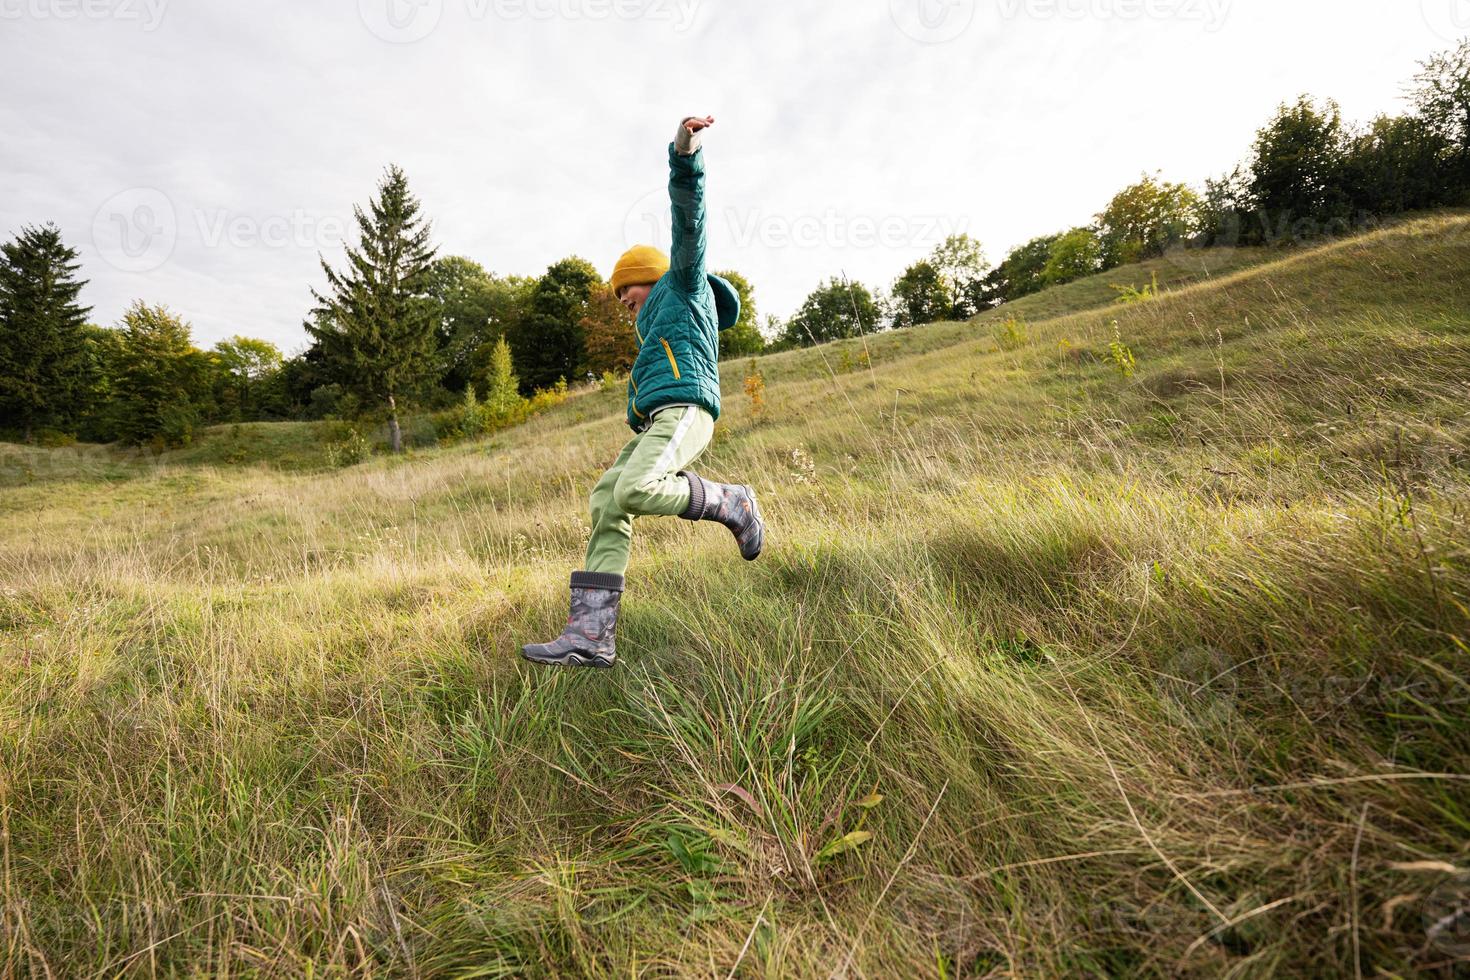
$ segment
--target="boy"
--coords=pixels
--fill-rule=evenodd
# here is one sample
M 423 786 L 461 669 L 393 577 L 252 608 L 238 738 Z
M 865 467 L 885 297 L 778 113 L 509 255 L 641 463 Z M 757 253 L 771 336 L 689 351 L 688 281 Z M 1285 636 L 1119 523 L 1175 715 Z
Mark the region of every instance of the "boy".
M 703 166 L 700 132 L 715 123 L 713 117 L 683 119 L 668 150 L 672 212 L 672 258 L 649 246 L 633 246 L 618 260 L 610 282 L 619 300 L 634 314 L 639 350 L 629 379 L 627 419 L 635 434 L 589 495 L 592 529 L 583 570 L 570 574 L 571 610 L 564 633 L 548 643 L 523 645 L 523 656 L 538 663 L 571 666 L 611 667 L 615 661 L 615 629 L 635 516 L 661 515 L 720 522 L 732 531 L 745 560 L 755 560 L 763 545 L 764 526 L 753 491 L 748 486 L 713 483 L 685 470 L 706 448 L 719 413 L 718 332 L 736 323 L 740 302 L 730 282 L 707 273 Z

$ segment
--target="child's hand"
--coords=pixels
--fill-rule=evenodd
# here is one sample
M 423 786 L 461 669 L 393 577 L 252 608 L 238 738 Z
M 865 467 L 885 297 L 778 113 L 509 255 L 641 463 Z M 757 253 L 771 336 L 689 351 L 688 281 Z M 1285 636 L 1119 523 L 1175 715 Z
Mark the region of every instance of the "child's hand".
M 713 125 L 715 121 L 713 115 L 704 117 L 688 117 L 683 120 L 677 130 L 675 140 L 677 152 L 683 155 L 690 155 L 698 150 L 701 140 L 699 133 L 703 130 Z

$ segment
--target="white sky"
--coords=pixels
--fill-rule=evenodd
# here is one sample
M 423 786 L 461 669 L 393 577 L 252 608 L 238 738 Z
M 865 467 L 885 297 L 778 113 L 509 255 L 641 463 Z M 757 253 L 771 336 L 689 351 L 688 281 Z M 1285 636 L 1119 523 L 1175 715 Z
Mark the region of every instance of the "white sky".
M 953 229 L 977 236 L 994 262 L 1023 240 L 1084 222 L 1144 169 L 1196 184 L 1233 166 L 1278 103 L 1302 92 L 1338 99 L 1350 121 L 1402 110 L 1401 93 L 1419 61 L 1470 31 L 1469 0 L 559 0 L 0 0 L 0 233 L 9 238 L 25 224 L 53 221 L 82 253 L 94 321 L 112 325 L 133 298 L 166 303 L 189 318 L 201 347 L 240 332 L 298 350 L 320 250 L 336 263 L 353 204 L 367 201 L 386 163 L 400 163 L 432 220 L 441 254 L 466 254 L 495 272 L 534 275 L 569 253 L 589 258 L 606 276 L 621 249 L 641 239 L 663 243 L 665 147 L 682 115 L 715 114 L 706 142 L 712 267 L 736 267 L 753 281 L 760 314 L 790 315 L 809 291 L 832 274 L 883 287 Z

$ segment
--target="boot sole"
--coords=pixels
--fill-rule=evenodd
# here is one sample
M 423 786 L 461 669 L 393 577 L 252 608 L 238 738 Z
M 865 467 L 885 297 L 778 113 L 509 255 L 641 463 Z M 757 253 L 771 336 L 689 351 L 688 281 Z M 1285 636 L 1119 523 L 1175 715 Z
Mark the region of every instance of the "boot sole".
M 748 556 L 742 555 L 747 561 L 753 561 L 758 558 L 764 546 L 764 536 L 766 528 L 760 510 L 758 500 L 752 488 L 747 485 L 741 485 L 751 502 L 753 515 L 760 528 L 760 546 L 756 549 L 755 553 Z
M 616 659 L 607 659 L 595 657 L 588 657 L 574 651 L 558 656 L 533 656 L 523 647 L 521 653 L 523 658 L 536 664 L 555 666 L 586 667 L 605 669 L 613 667 Z

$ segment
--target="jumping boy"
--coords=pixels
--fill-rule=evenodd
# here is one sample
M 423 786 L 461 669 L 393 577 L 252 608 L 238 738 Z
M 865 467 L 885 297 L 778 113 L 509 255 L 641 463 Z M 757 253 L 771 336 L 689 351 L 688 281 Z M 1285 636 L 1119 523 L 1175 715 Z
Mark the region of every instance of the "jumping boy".
M 754 493 L 749 486 L 718 484 L 685 470 L 706 448 L 719 413 L 718 332 L 736 324 L 740 300 L 728 280 L 707 273 L 702 132 L 714 123 L 714 117 L 688 117 L 680 125 L 668 150 L 672 215 L 672 259 L 652 246 L 634 246 L 618 259 L 610 281 L 617 298 L 634 314 L 639 349 L 629 380 L 626 419 L 635 433 L 590 493 L 591 534 L 582 571 L 570 573 L 571 610 L 564 633 L 550 642 L 522 646 L 523 657 L 539 663 L 572 666 L 611 667 L 615 661 L 615 629 L 635 516 L 660 515 L 719 522 L 731 530 L 745 560 L 754 560 L 762 549 L 764 528 Z

